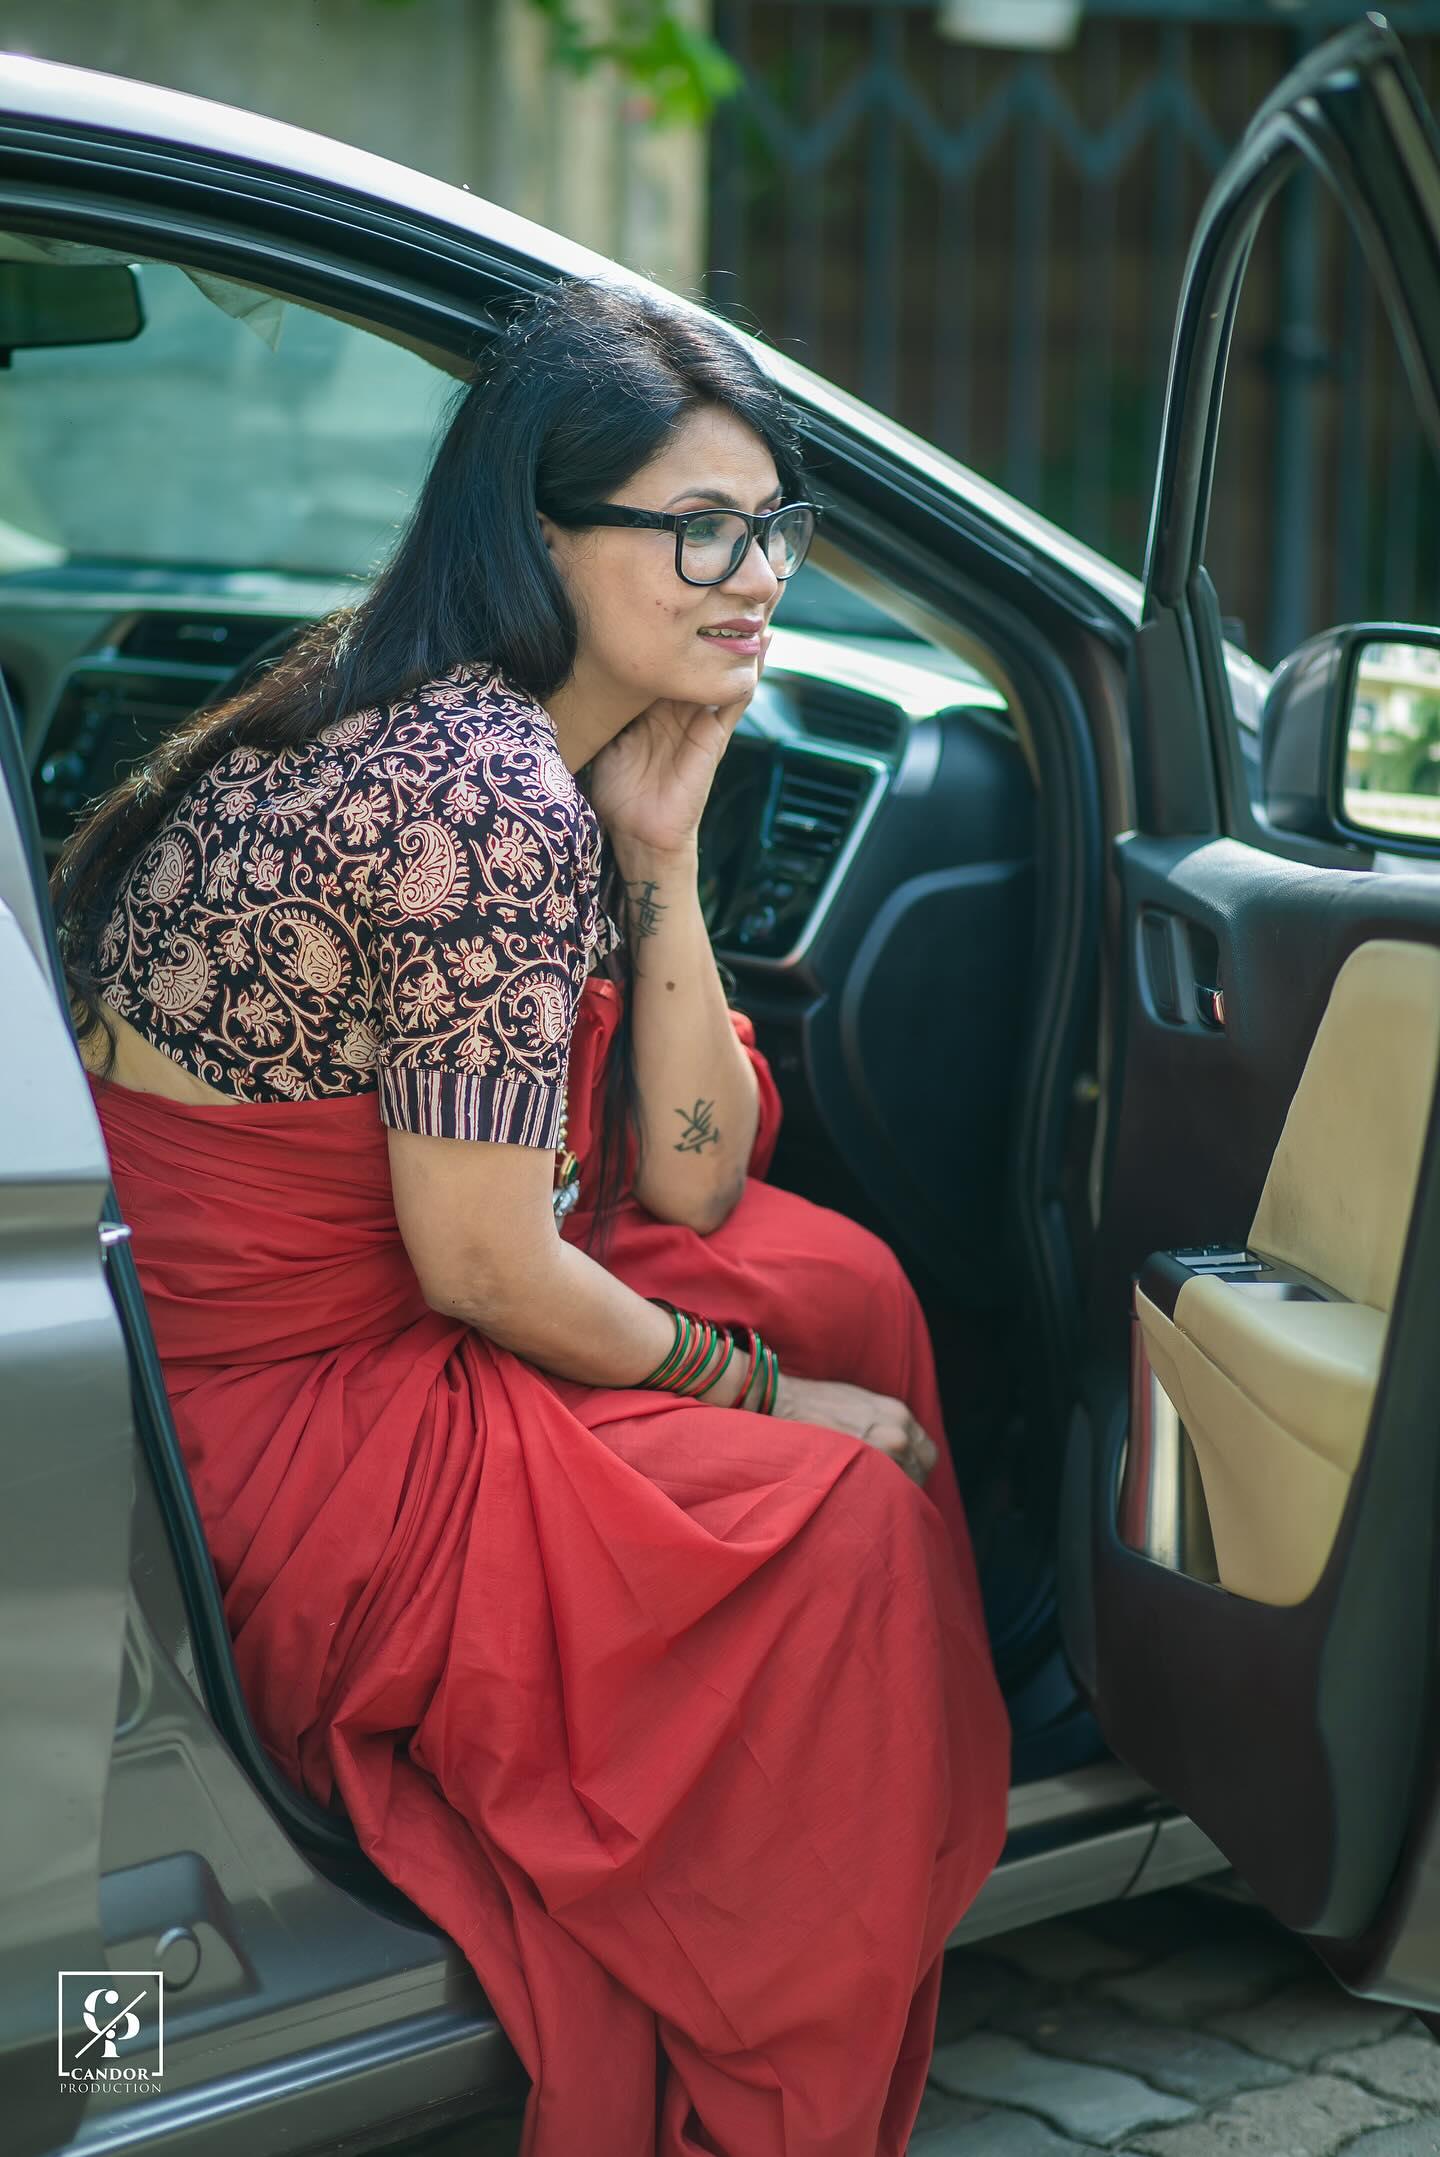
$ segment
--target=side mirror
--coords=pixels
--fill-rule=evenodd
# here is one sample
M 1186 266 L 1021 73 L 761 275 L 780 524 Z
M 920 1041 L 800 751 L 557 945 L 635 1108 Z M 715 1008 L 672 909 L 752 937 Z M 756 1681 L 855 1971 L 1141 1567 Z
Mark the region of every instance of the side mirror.
M 1350 625 L 1327 631 L 1304 644 L 1276 671 L 1261 715 L 1260 740 L 1263 799 L 1270 822 L 1279 828 L 1333 839 L 1337 832 L 1440 844 L 1440 629 L 1384 622 Z
M 140 334 L 145 320 L 139 277 L 134 268 L 127 264 L 77 265 L 0 261 L 0 364 L 7 365 L 14 351 L 128 341 Z

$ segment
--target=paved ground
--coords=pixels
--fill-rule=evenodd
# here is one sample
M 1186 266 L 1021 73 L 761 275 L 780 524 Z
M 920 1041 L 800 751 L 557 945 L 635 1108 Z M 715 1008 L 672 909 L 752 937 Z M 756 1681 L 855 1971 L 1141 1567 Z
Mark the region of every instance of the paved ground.
M 1398 2010 L 1357 2003 L 1333 1984 L 1306 1951 L 1250 1907 L 1197 1891 L 1181 1891 L 1030 1929 L 949 1956 L 930 2083 L 910 2147 L 914 2157 L 1312 2157 L 1440 2157 L 1440 2046 L 1415 2019 Z M 483 2136 L 455 2134 L 426 2152 L 435 2157 L 514 2157 L 519 2129 L 498 2124 Z
M 1075 2157 L 1095 2150 L 1170 2157 L 1440 2157 L 1440 2045 L 1404 2011 L 1358 2003 L 1333 1983 L 1306 1950 L 1252 1908 L 1193 1892 L 1165 1894 L 1018 1933 L 949 1957 L 930 2083 L 911 2144 L 912 2157 Z

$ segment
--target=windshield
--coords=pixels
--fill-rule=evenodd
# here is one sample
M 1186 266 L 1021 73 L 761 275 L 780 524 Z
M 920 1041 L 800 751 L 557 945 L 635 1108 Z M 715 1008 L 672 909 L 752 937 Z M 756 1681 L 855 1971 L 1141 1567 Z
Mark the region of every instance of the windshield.
M 15 352 L 0 379 L 0 574 L 98 562 L 369 578 L 388 554 L 421 485 L 454 382 L 420 357 L 362 329 L 226 281 L 208 280 L 209 294 L 181 267 L 138 265 L 146 321 L 131 342 Z M 809 563 L 783 597 L 783 624 L 872 643 L 915 642 L 915 634 Z
M 0 572 L 96 558 L 158 564 L 369 575 L 387 553 L 421 483 L 452 381 L 421 358 L 383 339 L 299 306 L 260 307 L 255 318 L 276 341 L 216 305 L 178 267 L 148 265 L 139 269 L 147 323 L 133 342 L 16 352 L 0 380 Z

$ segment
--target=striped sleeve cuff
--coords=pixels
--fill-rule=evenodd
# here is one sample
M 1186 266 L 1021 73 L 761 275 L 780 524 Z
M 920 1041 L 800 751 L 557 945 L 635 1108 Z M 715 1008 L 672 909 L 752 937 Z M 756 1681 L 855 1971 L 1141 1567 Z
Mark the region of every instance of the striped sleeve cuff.
M 417 1134 L 554 1148 L 559 1144 L 565 1098 L 564 1084 L 506 1074 L 457 1072 L 430 1066 L 382 1066 L 377 1077 L 382 1122 Z

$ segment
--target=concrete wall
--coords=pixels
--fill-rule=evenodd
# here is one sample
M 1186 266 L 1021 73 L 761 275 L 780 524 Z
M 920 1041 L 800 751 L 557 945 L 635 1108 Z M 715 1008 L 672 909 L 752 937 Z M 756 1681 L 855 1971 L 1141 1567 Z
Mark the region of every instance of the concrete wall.
M 213 98 L 317 130 L 461 184 L 686 291 L 695 288 L 704 263 L 705 144 L 696 130 L 649 130 L 637 103 L 607 69 L 581 80 L 546 65 L 546 26 L 527 0 L 0 0 L 0 47 L 130 76 Z M 580 12 L 602 29 L 614 0 L 585 0 Z M 709 0 L 685 0 L 696 22 L 703 20 Z

